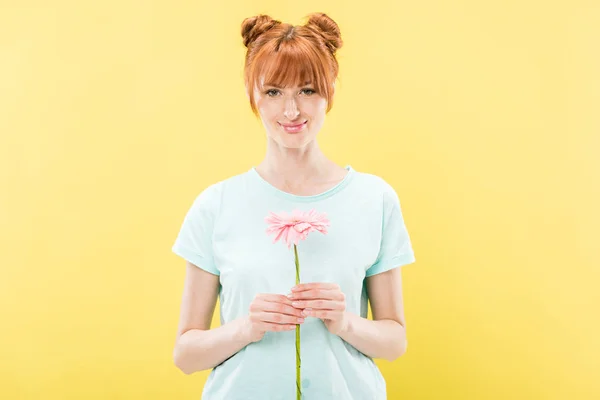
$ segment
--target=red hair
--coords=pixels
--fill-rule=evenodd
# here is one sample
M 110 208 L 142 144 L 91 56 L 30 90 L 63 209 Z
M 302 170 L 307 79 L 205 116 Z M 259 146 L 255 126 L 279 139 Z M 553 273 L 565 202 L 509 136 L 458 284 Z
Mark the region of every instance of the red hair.
M 244 70 L 244 78 L 252 110 L 258 117 L 254 94 L 254 89 L 263 90 L 263 85 L 268 84 L 279 87 L 296 86 L 303 87 L 310 81 L 316 92 L 327 100 L 327 114 L 332 106 L 334 84 L 339 67 L 334 53 L 343 45 L 338 25 L 324 13 L 314 13 L 309 15 L 304 26 L 296 26 L 275 20 L 266 14 L 247 18 L 243 21 L 241 32 L 244 44 L 247 48 Z

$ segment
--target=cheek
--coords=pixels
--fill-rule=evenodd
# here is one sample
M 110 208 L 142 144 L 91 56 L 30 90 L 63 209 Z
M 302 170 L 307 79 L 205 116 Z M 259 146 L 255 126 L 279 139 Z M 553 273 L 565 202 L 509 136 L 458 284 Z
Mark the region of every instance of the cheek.
M 259 101 L 256 103 L 260 114 L 263 118 L 268 120 L 273 118 L 276 117 L 277 111 L 277 107 L 274 107 L 273 102 L 263 101 Z
M 310 101 L 306 101 L 304 104 L 304 110 L 317 118 L 320 114 L 324 114 L 326 109 L 327 104 L 326 99 L 322 98 L 319 98 L 315 99 L 311 99 Z
M 319 121 L 325 118 L 325 113 L 327 104 L 325 100 L 321 101 L 316 101 L 310 102 L 306 104 L 304 109 L 306 114 L 310 116 L 313 121 Z

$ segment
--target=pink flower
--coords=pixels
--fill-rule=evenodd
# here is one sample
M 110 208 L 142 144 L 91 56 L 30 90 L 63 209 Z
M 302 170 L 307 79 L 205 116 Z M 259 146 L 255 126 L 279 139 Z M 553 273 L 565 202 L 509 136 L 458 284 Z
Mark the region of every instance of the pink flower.
M 277 242 L 281 237 L 287 244 L 289 249 L 292 243 L 297 245 L 300 240 L 304 240 L 311 231 L 318 231 L 326 235 L 330 222 L 324 213 L 318 213 L 313 209 L 307 212 L 303 212 L 298 210 L 293 210 L 290 216 L 285 211 L 278 214 L 271 212 L 269 216 L 264 219 L 269 225 L 266 231 L 269 234 L 276 233 L 273 243 Z
M 318 231 L 326 235 L 330 222 L 324 213 L 317 213 L 314 209 L 307 212 L 295 210 L 289 216 L 285 211 L 278 214 L 271 212 L 265 219 L 268 225 L 267 234 L 276 233 L 273 244 L 283 237 L 289 249 L 294 242 L 294 249 L 296 272 L 296 286 L 300 281 L 300 264 L 296 247 L 299 241 L 305 239 L 311 231 Z M 300 325 L 296 324 L 296 397 L 298 400 L 302 398 L 301 384 L 300 335 Z

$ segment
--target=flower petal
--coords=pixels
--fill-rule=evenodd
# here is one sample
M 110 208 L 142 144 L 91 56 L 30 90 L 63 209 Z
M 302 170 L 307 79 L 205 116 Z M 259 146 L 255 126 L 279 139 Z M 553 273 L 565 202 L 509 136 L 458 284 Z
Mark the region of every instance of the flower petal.
M 265 232 L 268 234 L 276 234 L 273 244 L 283 238 L 289 249 L 292 243 L 297 245 L 300 240 L 306 239 L 309 233 L 314 231 L 318 231 L 326 235 L 330 222 L 324 213 L 319 213 L 314 209 L 305 212 L 297 209 L 295 209 L 289 214 L 285 212 L 275 213 L 271 211 L 264 221 L 269 225 Z

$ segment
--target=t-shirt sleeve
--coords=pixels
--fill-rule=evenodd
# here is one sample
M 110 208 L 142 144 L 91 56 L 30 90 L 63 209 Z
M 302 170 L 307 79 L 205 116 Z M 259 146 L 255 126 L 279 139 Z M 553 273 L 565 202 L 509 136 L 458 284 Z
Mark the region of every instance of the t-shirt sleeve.
M 185 216 L 178 235 L 172 248 L 173 252 L 196 266 L 212 274 L 219 275 L 220 273 L 214 261 L 213 252 L 213 233 L 215 220 L 220 200 L 216 186 L 212 185 L 207 188 L 198 195 Z
M 382 231 L 380 248 L 378 256 L 375 262 L 366 272 L 366 277 L 387 271 L 391 269 L 415 262 L 415 258 L 411 242 L 404 220 L 399 199 L 397 193 L 387 182 L 384 186 L 383 199 Z

